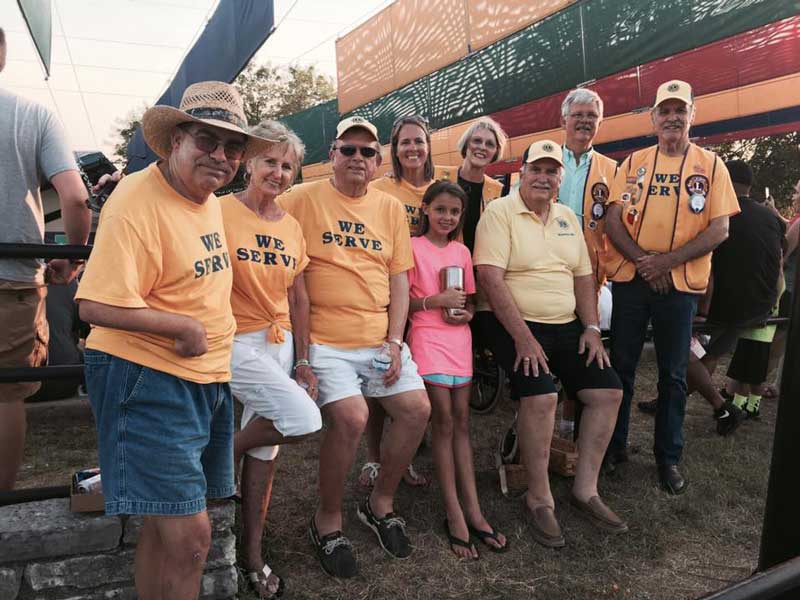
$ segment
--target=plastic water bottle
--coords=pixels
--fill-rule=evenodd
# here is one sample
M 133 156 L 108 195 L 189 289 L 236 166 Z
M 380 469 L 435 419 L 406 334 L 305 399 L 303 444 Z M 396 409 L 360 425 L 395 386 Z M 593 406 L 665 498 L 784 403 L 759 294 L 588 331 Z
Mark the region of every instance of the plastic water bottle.
M 389 344 L 385 342 L 373 357 L 371 363 L 369 378 L 367 382 L 367 395 L 371 397 L 381 397 L 387 395 L 387 389 L 384 383 L 384 376 L 389 369 L 392 361 Z

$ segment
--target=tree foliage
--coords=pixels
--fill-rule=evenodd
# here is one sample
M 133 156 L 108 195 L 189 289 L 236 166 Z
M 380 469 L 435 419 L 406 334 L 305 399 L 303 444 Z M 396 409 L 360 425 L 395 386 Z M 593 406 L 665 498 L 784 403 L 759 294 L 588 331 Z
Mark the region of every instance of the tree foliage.
M 255 66 L 251 63 L 233 82 L 243 97 L 248 124 L 254 125 L 265 119 L 277 119 L 304 110 L 334 97 L 336 92 L 333 82 L 330 78 L 318 72 L 313 65 L 308 67 L 294 66 L 279 68 L 268 64 Z
M 754 171 L 755 182 L 752 197 L 763 198 L 765 186 L 769 188 L 770 194 L 775 200 L 776 207 L 785 214 L 791 211 L 792 188 L 800 178 L 800 133 L 794 132 L 786 134 L 748 139 L 724 143 L 712 148 L 716 152 L 725 160 L 740 159 L 747 161 Z
M 111 160 L 125 166 L 128 161 L 127 149 L 129 143 L 137 129 L 141 128 L 141 119 L 147 107 L 143 105 L 139 108 L 130 111 L 126 117 L 115 119 L 115 126 L 112 134 L 114 139 L 114 152 Z

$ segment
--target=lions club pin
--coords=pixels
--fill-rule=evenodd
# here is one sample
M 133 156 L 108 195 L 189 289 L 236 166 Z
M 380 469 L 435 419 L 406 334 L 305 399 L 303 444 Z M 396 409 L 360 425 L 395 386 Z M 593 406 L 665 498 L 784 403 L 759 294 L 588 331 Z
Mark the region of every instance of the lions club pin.
M 703 175 L 695 174 L 687 178 L 685 186 L 690 196 L 689 203 L 689 207 L 692 212 L 696 214 L 703 212 L 706 204 L 706 200 L 709 190 L 709 185 L 708 178 Z
M 628 224 L 633 225 L 636 223 L 639 217 L 639 212 L 637 208 L 632 208 L 627 212 L 626 217 Z

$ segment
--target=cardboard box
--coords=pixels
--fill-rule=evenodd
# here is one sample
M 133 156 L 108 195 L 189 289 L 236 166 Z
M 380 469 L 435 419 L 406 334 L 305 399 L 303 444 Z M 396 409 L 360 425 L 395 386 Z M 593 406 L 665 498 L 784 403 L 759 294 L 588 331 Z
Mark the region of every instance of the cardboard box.
M 101 493 L 80 493 L 77 488 L 78 478 L 78 473 L 74 473 L 71 478 L 70 495 L 70 510 L 77 513 L 100 512 L 104 512 L 104 495 Z

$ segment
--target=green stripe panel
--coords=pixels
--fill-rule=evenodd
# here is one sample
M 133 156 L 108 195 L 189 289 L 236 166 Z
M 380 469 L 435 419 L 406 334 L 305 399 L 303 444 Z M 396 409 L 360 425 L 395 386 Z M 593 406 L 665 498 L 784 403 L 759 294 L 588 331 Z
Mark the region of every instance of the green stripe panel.
M 747 31 L 800 13 L 800 0 L 660 0 L 649 2 L 638 0 L 588 0 L 571 6 L 457 62 L 352 111 L 371 120 L 379 129 L 383 142 L 388 141 L 391 125 L 398 116 L 416 114 L 425 116 L 434 130 L 570 89 L 580 83 L 596 79 Z M 298 133 L 307 145 L 306 164 L 325 160 L 338 116 L 335 100 L 285 118 L 286 123 Z

